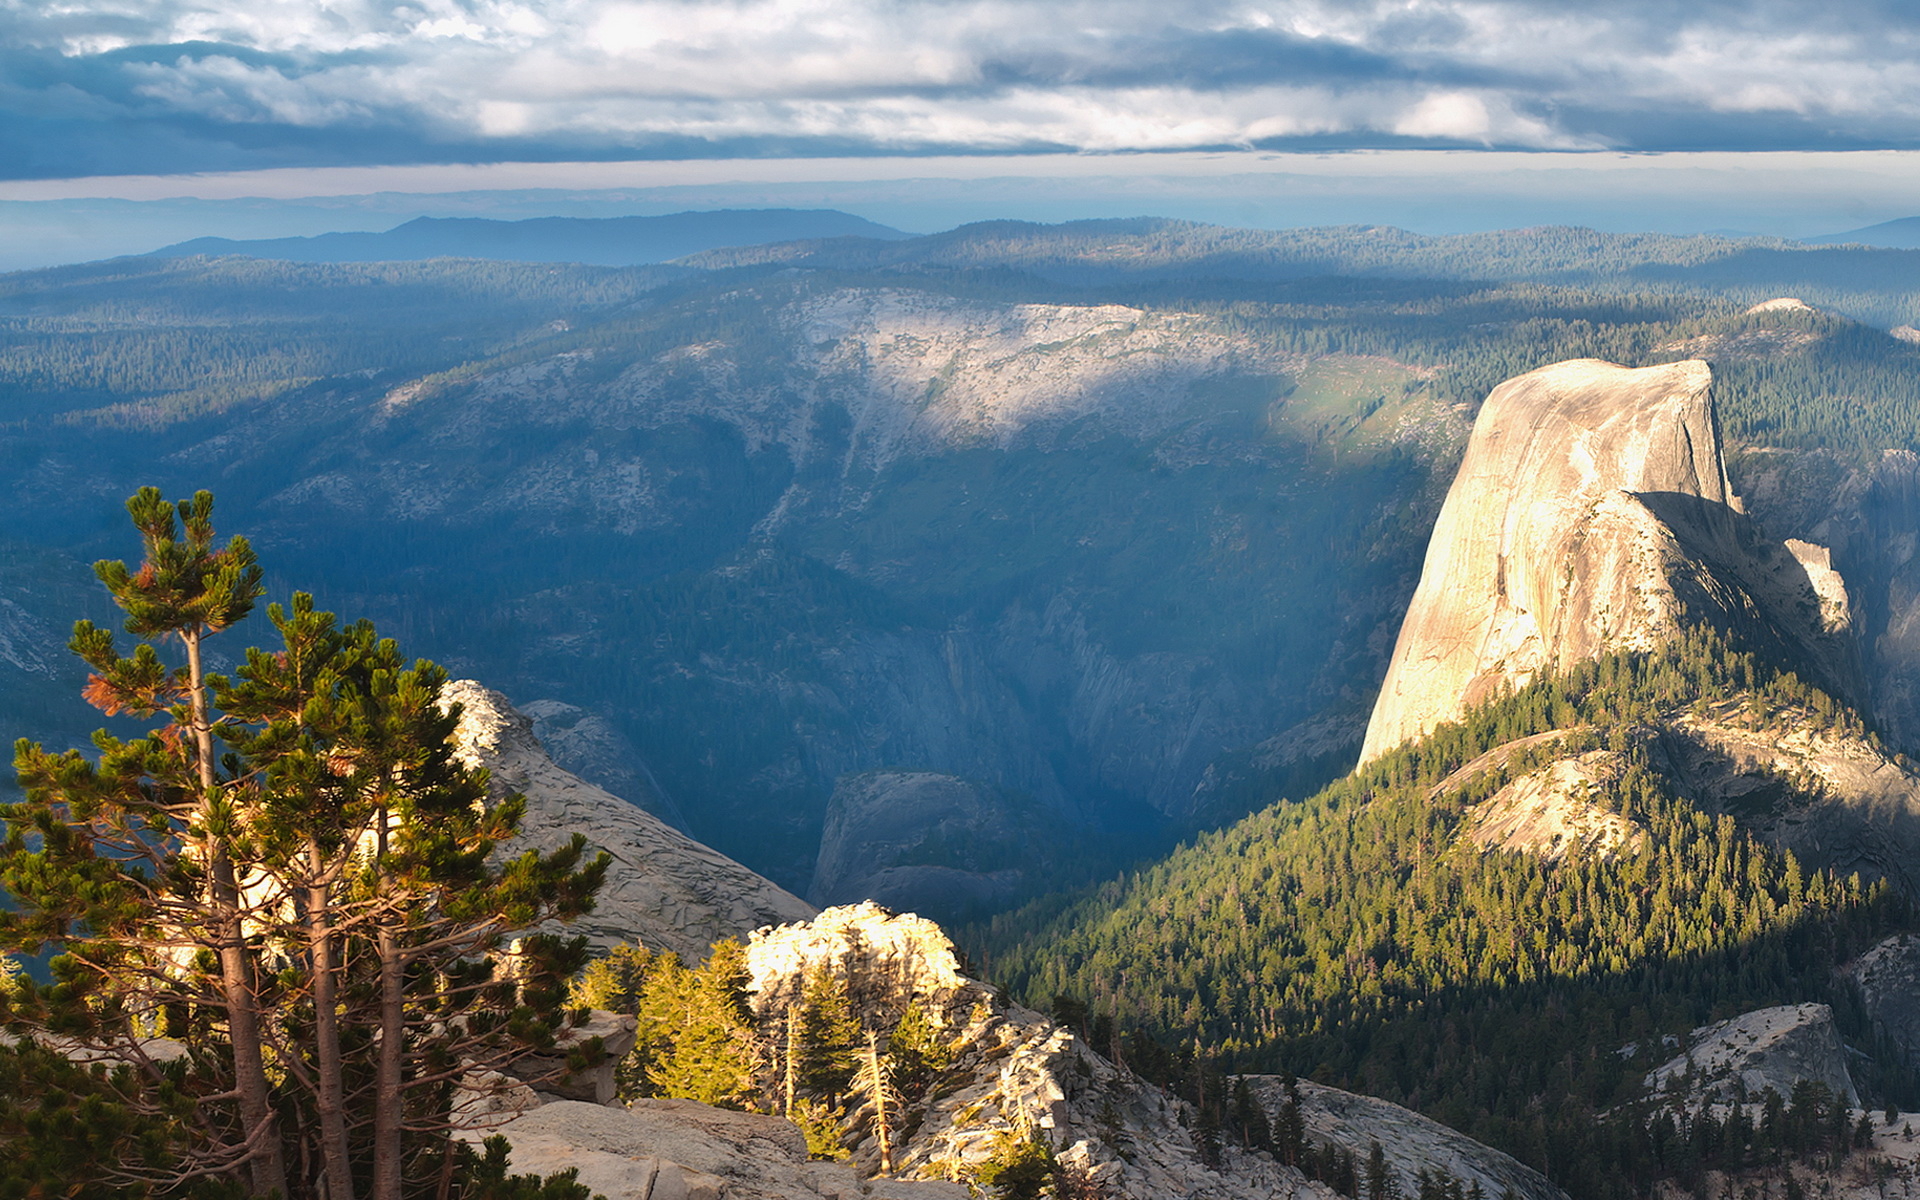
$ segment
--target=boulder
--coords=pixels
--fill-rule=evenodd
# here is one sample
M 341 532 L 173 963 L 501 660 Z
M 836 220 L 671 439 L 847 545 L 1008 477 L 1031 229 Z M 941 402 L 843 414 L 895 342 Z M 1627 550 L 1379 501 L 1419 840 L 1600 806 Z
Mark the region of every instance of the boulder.
M 593 1009 L 582 1024 L 563 1029 L 550 1052 L 524 1057 L 512 1064 L 508 1074 L 529 1084 L 541 1095 L 604 1105 L 614 1103 L 617 1094 L 615 1067 L 633 1048 L 637 1039 L 637 1022 L 634 1017 Z M 569 1053 L 597 1038 L 601 1042 L 601 1056 L 591 1065 L 574 1073 L 566 1071 Z
M 545 1174 L 575 1168 L 580 1182 L 607 1200 L 850 1200 L 876 1195 L 892 1200 L 966 1200 L 966 1189 L 941 1181 L 866 1181 L 843 1165 L 809 1162 L 800 1129 L 781 1118 L 714 1108 L 685 1100 L 641 1100 L 624 1109 L 571 1101 L 557 1101 L 526 1112 L 498 1129 L 511 1142 L 511 1172 Z

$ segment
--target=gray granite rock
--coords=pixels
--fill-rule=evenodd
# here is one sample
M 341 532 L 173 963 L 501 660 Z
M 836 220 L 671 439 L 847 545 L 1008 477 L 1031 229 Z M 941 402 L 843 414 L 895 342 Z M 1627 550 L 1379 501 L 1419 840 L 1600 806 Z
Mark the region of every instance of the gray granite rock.
M 1599 800 L 1624 774 L 1629 764 L 1626 755 L 1602 749 L 1556 760 L 1512 780 L 1491 797 L 1467 810 L 1467 839 L 1483 849 L 1526 851 L 1553 862 L 1577 851 L 1605 856 L 1636 849 L 1645 842 L 1645 831 L 1627 817 L 1608 810 Z
M 1612 651 L 1651 648 L 1673 636 L 1685 621 L 1730 627 L 1749 647 L 1792 662 L 1831 691 L 1854 698 L 1865 689 L 1844 586 L 1822 547 L 1804 542 L 1791 549 L 1762 535 L 1742 511 L 1725 472 L 1707 364 L 1694 360 L 1632 370 L 1591 359 L 1548 366 L 1500 384 L 1483 405 L 1459 471 L 1442 508 L 1362 749 L 1364 762 L 1539 674 Z
M 1675 629 L 1679 604 L 1662 568 L 1679 556 L 1672 538 L 1634 493 L 1673 493 L 1725 507 L 1732 495 L 1720 457 L 1707 364 L 1693 360 L 1632 371 L 1593 359 L 1548 366 L 1503 383 L 1486 399 L 1440 517 L 1362 749 L 1363 762 L 1425 732 L 1545 668 L 1572 662 L 1606 649 L 1653 645 Z
M 1905 1055 L 1908 1065 L 1920 1070 L 1920 935 L 1900 934 L 1885 939 L 1842 970 L 1855 985 L 1870 1021 Z
M 1296 1085 L 1306 1139 L 1316 1146 L 1338 1146 L 1365 1164 L 1374 1142 L 1380 1143 L 1400 1197 L 1420 1196 L 1419 1178 L 1422 1172 L 1446 1172 L 1470 1191 L 1477 1183 L 1484 1195 L 1497 1198 L 1511 1193 L 1525 1200 L 1566 1200 L 1565 1193 L 1539 1172 L 1513 1158 L 1411 1110 L 1389 1102 L 1301 1080 Z M 1257 1099 L 1270 1114 L 1279 1114 L 1288 1099 L 1284 1081 L 1275 1075 L 1244 1076 Z
M 1824 728 L 1811 712 L 1783 709 L 1758 722 L 1748 716 L 1745 703 L 1737 701 L 1697 713 L 1684 713 L 1665 723 L 1660 745 L 1666 769 L 1682 794 L 1712 811 L 1728 812 L 1773 844 L 1792 850 L 1807 866 L 1885 879 L 1911 898 L 1920 899 L 1920 771 L 1857 734 Z
M 595 849 L 608 851 L 614 862 L 593 911 L 569 927 L 602 948 L 636 940 L 653 949 L 667 948 L 689 958 L 704 957 L 714 940 L 745 937 L 758 927 L 811 918 L 813 907 L 733 860 L 675 830 L 651 814 L 556 766 L 533 735 L 530 721 L 511 706 L 504 696 L 472 681 L 455 681 L 447 685 L 443 700 L 463 707 L 455 739 L 461 758 L 491 771 L 496 791 L 522 791 L 529 802 L 516 847 L 554 848 L 581 832 Z
M 1805 1079 L 1822 1084 L 1832 1093 L 1845 1097 L 1850 1107 L 1859 1108 L 1860 1101 L 1847 1066 L 1847 1053 L 1834 1025 L 1831 1007 L 1821 1004 L 1800 1004 L 1761 1009 L 1691 1031 L 1685 1051 L 1648 1074 L 1644 1085 L 1652 1092 L 1694 1108 L 1740 1101 L 1739 1087 L 1751 1102 L 1770 1089 L 1789 1099 L 1795 1084 Z
M 564 1029 L 550 1052 L 525 1057 L 512 1064 L 509 1075 L 531 1083 L 537 1093 L 554 1098 L 585 1101 L 605 1105 L 615 1101 L 617 1087 L 615 1066 L 636 1045 L 637 1022 L 634 1017 L 593 1009 L 584 1023 Z M 566 1070 L 569 1053 L 597 1038 L 601 1044 L 601 1058 L 593 1065 L 573 1073 Z

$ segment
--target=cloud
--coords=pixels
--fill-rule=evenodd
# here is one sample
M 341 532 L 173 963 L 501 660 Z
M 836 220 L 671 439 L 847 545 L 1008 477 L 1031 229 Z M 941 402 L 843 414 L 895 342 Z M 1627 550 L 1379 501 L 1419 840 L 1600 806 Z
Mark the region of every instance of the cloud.
M 1920 141 L 1920 16 L 1889 0 L 1832 0 L 1812 23 L 1800 2 L 1598 0 L 1575 8 L 1554 0 L 465 0 L 0 0 L 0 175 L 17 178 L 292 165 L 758 155 L 1168 151 L 1211 148 L 1484 147 L 1527 150 L 1912 147 Z

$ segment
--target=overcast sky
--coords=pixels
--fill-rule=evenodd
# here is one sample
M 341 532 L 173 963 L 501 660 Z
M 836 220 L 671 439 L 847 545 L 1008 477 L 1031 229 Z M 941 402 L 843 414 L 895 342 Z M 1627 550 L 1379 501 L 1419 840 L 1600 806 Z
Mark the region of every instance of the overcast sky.
M 376 163 L 1005 152 L 1448 146 L 1540 150 L 1788 150 L 1920 146 L 1920 7 L 1892 0 L 1799 1 L 1421 0 L 1382 2 L 1155 0 L 1025 3 L 1002 0 L 416 0 L 0 0 L 0 175 L 24 178 Z
M 414 215 L 657 212 L 715 206 L 835 207 L 922 232 L 985 217 L 1175 216 L 1252 226 L 1391 222 L 1430 233 L 1547 222 L 1683 232 L 1831 233 L 1920 210 L 1920 5 L 1894 0 L 1645 0 L 1348 0 L 1019 2 L 1002 0 L 0 0 L 0 269 L 137 251 L 211 232 L 256 237 L 389 226 Z

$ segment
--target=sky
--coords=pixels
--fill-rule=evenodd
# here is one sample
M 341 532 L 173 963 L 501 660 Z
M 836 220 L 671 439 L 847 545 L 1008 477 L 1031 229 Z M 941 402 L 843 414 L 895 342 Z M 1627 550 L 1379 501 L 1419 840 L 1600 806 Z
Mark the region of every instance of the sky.
M 245 236 L 379 226 L 403 215 L 564 205 L 628 204 L 630 212 L 813 197 L 912 229 L 1000 214 L 1045 219 L 1144 212 L 1255 224 L 1322 223 L 1326 213 L 1443 231 L 1511 222 L 1815 234 L 1911 213 L 1920 156 L 1920 6 L 1893 0 L 1691 0 L 1344 0 L 1057 0 L 91 0 L 0 0 L 0 241 L 46 243 L 42 256 L 77 248 L 179 232 L 224 219 Z

